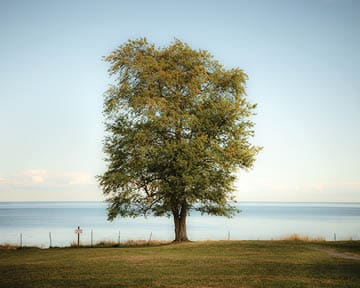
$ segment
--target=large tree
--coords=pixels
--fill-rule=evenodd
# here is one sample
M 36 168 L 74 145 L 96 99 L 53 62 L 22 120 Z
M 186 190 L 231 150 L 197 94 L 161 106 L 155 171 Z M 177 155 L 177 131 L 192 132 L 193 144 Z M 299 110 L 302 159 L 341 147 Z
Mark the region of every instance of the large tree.
M 205 50 L 192 50 L 187 44 L 177 40 L 167 47 L 159 48 L 144 39 L 128 40 L 104 59 L 110 64 L 109 74 L 114 77 L 114 83 L 105 94 L 104 109 L 106 132 L 104 143 L 107 165 L 107 169 L 103 175 L 99 176 L 99 182 L 109 203 L 108 218 L 112 221 L 117 215 L 134 217 L 151 214 L 157 216 L 165 215 L 174 217 L 175 241 L 188 241 L 186 229 L 186 217 L 193 210 L 214 215 L 230 216 L 238 210 L 230 204 L 233 199 L 233 185 L 236 169 L 251 168 L 259 148 L 252 145 L 249 140 L 254 134 L 253 128 L 254 124 L 250 119 L 256 106 L 248 101 L 245 94 L 244 87 L 247 76 L 241 69 L 226 69 Z

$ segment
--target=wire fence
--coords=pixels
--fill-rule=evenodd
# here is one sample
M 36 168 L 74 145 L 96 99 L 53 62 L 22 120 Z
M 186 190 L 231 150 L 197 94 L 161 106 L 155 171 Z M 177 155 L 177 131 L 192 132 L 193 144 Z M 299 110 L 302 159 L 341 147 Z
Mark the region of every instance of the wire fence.
M 58 247 L 81 246 L 92 247 L 107 246 L 136 245 L 163 243 L 173 241 L 172 234 L 165 237 L 163 234 L 158 235 L 152 231 L 147 231 L 143 233 L 135 233 L 131 231 L 94 229 L 82 229 L 79 227 L 76 229 L 69 229 L 58 231 L 57 230 L 48 232 L 42 231 L 34 231 L 28 230 L 25 232 L 20 232 L 16 233 L 12 232 L 0 237 L 0 246 L 32 247 L 49 248 Z M 245 240 L 289 240 L 312 241 L 330 241 L 353 240 L 360 240 L 360 235 L 345 238 L 335 232 L 329 233 L 327 237 L 311 237 L 295 233 L 284 236 L 274 237 L 269 238 L 265 237 L 261 237 L 249 239 L 245 237 L 233 237 L 231 231 L 227 231 L 225 235 L 212 238 L 204 236 L 192 238 L 194 240 Z
M 33 247 L 33 246 L 43 248 L 78 246 L 87 246 L 91 247 L 102 246 L 118 246 L 128 244 L 153 243 L 167 242 L 171 241 L 172 238 L 156 237 L 156 234 L 151 231 L 142 233 L 134 233 L 126 231 L 116 230 L 114 231 L 90 229 L 82 229 L 75 231 L 79 229 L 69 230 L 68 232 L 60 231 L 49 232 L 41 231 L 30 231 L 14 233 L 14 232 L 4 234 L 0 236 L 0 246 Z

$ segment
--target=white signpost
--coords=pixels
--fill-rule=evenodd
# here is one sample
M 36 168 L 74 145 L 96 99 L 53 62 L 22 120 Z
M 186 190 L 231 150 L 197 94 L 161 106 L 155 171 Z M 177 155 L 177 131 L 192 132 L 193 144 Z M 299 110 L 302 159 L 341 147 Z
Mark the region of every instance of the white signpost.
M 78 226 L 77 230 L 76 228 L 75 230 L 75 234 L 77 234 L 77 245 L 79 248 L 80 242 L 80 234 L 82 234 L 83 230 Z

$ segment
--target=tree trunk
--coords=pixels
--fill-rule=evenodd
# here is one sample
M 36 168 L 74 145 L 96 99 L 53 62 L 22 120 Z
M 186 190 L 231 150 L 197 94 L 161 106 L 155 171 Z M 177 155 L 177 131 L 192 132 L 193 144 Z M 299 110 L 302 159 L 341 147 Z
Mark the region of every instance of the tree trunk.
M 188 241 L 187 233 L 186 228 L 186 221 L 187 211 L 185 207 L 182 207 L 180 211 L 177 211 L 173 213 L 174 218 L 175 232 L 175 238 L 174 242 L 179 242 Z

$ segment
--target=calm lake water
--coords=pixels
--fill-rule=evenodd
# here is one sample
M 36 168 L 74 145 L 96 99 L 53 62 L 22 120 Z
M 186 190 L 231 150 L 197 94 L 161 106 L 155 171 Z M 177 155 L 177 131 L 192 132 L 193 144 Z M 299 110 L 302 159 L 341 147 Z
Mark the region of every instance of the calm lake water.
M 79 225 L 83 230 L 81 237 L 82 243 L 90 243 L 92 229 L 94 242 L 105 240 L 110 241 L 118 241 L 119 232 L 121 241 L 131 240 L 147 240 L 152 233 L 152 239 L 163 240 L 173 240 L 173 222 L 171 218 L 161 217 L 135 218 L 118 218 L 112 222 L 107 221 L 106 204 L 101 202 L 0 202 L 0 243 L 6 243 L 19 244 L 21 232 L 23 245 L 35 245 L 43 247 L 49 247 L 49 232 L 51 232 L 53 246 L 66 246 L 76 240 L 75 229 Z M 360 203 L 283 203 L 261 202 L 246 202 L 237 204 L 241 212 L 231 219 L 223 217 L 204 216 L 194 213 L 188 218 L 188 235 L 191 240 L 217 240 L 230 238 L 234 240 L 269 239 L 277 239 L 290 234 L 295 233 L 312 237 L 322 237 L 328 240 L 333 240 L 335 232 L 337 240 L 360 240 Z

